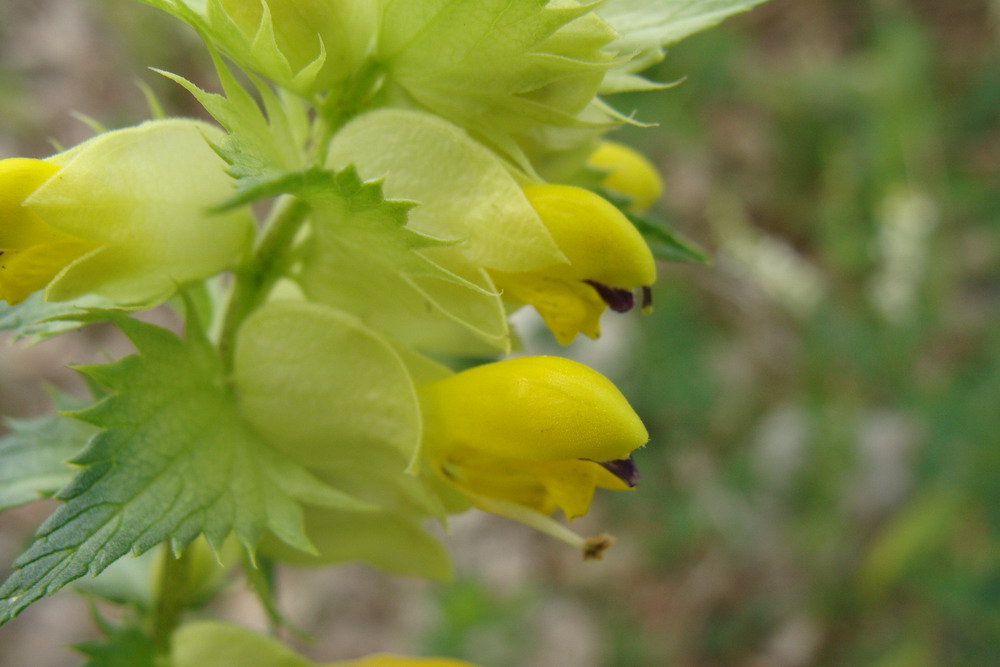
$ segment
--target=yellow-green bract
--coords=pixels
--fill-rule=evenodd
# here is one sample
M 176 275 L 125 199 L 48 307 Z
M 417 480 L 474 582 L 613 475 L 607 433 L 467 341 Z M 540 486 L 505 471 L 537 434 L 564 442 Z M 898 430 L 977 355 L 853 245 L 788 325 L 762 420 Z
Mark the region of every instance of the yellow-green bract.
M 0 249 L 8 261 L 0 271 L 0 295 L 17 302 L 33 291 L 44 287 L 47 300 L 63 301 L 94 293 L 118 305 L 144 308 L 169 298 L 182 284 L 212 276 L 232 266 L 248 250 L 252 235 L 252 219 L 246 210 L 215 215 L 208 209 L 233 194 L 233 183 L 225 171 L 225 164 L 205 141 L 222 136 L 217 128 L 195 121 L 175 119 L 149 122 L 135 127 L 104 133 L 85 143 L 43 161 L 7 160 L 0 162 L 0 184 L 7 186 L 16 179 L 24 184 L 25 162 L 34 176 L 30 190 L 7 188 L 0 206 Z M 19 258 L 34 258 L 33 262 L 19 262 Z

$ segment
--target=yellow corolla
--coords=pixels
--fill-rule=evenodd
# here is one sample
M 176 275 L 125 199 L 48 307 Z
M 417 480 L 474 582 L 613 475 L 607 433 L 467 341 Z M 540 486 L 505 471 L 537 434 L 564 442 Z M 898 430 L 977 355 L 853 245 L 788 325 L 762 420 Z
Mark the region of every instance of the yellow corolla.
M 600 334 L 599 318 L 608 306 L 619 313 L 630 310 L 634 304 L 633 289 L 642 288 L 644 306 L 648 305 L 651 286 L 656 277 L 655 261 L 645 241 L 629 220 L 612 203 L 589 191 L 575 186 L 557 185 L 538 185 L 525 188 L 524 193 L 568 261 L 529 272 L 512 273 L 497 271 L 490 272 L 495 284 L 507 300 L 533 305 L 561 344 L 569 344 L 579 332 L 595 339 Z
M 511 359 L 479 366 L 418 388 L 424 420 L 423 455 L 433 469 L 482 508 L 538 525 L 529 515 L 547 515 L 558 508 L 570 519 L 587 513 L 596 487 L 625 490 L 637 484 L 638 474 L 630 454 L 648 440 L 648 433 L 623 395 L 607 378 L 581 364 L 560 357 L 538 356 Z
M 47 285 L 63 268 L 82 255 L 96 248 L 97 244 L 54 229 L 22 204 L 40 186 L 57 172 L 59 167 L 46 161 L 26 158 L 0 159 L 0 299 L 16 305 L 33 292 Z
M 600 184 L 610 191 L 630 198 L 631 208 L 636 211 L 645 211 L 659 198 L 663 190 L 662 180 L 657 170 L 647 158 L 633 149 L 617 142 L 605 141 L 586 159 L 589 166 L 606 172 Z

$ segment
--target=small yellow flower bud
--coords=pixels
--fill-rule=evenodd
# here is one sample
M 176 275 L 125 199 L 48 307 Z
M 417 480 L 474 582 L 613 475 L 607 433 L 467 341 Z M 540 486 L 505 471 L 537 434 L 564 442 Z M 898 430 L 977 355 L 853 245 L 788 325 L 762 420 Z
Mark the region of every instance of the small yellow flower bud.
M 561 344 L 569 344 L 580 331 L 595 339 L 599 334 L 599 318 L 607 306 L 622 313 L 633 306 L 632 289 L 650 286 L 656 279 L 655 261 L 645 241 L 629 220 L 613 205 L 596 194 L 578 187 L 561 185 L 540 185 L 525 188 L 524 193 L 569 263 L 551 265 L 537 271 L 521 273 L 491 272 L 494 282 L 507 299 L 533 305 Z
M 631 201 L 631 208 L 636 211 L 645 211 L 659 198 L 663 191 L 662 179 L 654 166 L 646 157 L 629 147 L 619 143 L 607 141 L 601 143 L 587 160 L 588 166 L 607 172 L 601 184 L 610 191 L 628 197 Z

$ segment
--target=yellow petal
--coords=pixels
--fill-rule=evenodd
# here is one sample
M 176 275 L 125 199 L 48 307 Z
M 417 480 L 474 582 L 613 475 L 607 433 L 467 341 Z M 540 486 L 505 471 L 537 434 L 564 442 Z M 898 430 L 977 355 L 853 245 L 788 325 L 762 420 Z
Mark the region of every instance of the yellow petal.
M 631 222 L 612 204 L 594 193 L 578 187 L 561 185 L 538 185 L 525 188 L 524 193 L 540 217 L 561 251 L 569 260 L 569 264 L 555 265 L 544 270 L 545 275 L 566 280 L 591 281 L 614 287 L 626 289 L 651 285 L 656 279 L 655 261 L 647 244 Z
M 426 426 L 425 445 L 432 454 L 439 457 L 457 448 L 467 447 L 498 458 L 549 461 L 585 459 L 603 461 L 625 458 L 649 439 L 646 430 L 626 399 L 608 379 L 582 364 L 558 357 L 538 356 L 512 359 L 476 367 L 422 387 L 419 391 Z
M 69 240 L 33 246 L 25 250 L 10 250 L 0 253 L 0 299 L 5 300 L 12 305 L 19 303 L 32 293 L 44 287 L 68 265 L 94 248 L 94 244 L 80 240 Z
M 643 211 L 649 208 L 662 194 L 663 187 L 661 178 L 655 167 L 646 157 L 629 147 L 619 143 L 607 141 L 601 143 L 587 161 L 588 165 L 606 172 L 601 184 L 610 191 L 628 197 L 631 201 L 631 208 L 636 211 Z
M 632 223 L 616 208 L 600 196 L 578 187 L 559 185 L 541 185 L 525 188 L 524 193 L 569 263 L 558 263 L 530 272 L 511 273 L 491 271 L 491 276 L 505 299 L 533 305 L 561 344 L 569 344 L 579 332 L 596 339 L 599 334 L 599 319 L 608 304 L 622 313 L 632 307 L 631 289 L 650 286 L 656 279 L 655 261 L 647 245 Z
M 568 345 L 579 332 L 596 339 L 600 333 L 600 317 L 607 305 L 592 286 L 580 281 L 567 281 L 532 273 L 513 273 L 491 272 L 494 283 L 504 299 L 533 305 L 560 344 Z
M 53 236 L 58 234 L 41 220 L 37 215 L 20 204 L 57 171 L 58 167 L 45 161 L 25 158 L 0 159 L 0 250 L 19 250 L 52 240 Z

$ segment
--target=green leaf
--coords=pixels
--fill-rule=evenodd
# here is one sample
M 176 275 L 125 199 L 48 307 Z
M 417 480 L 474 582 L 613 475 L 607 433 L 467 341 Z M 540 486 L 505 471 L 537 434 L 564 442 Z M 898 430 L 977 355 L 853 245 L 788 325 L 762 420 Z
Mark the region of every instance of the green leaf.
M 661 224 L 633 214 L 627 214 L 627 216 L 640 232 L 656 258 L 666 261 L 692 263 L 708 263 L 711 259 L 705 252 L 692 242 L 666 229 Z
M 190 324 L 186 340 L 158 327 L 108 311 L 107 316 L 130 338 L 140 353 L 108 365 L 80 369 L 113 394 L 74 416 L 103 430 L 73 462 L 85 468 L 57 497 L 65 502 L 41 525 L 32 544 L 14 563 L 16 570 L 0 589 L 0 623 L 6 622 L 33 602 L 87 573 L 97 574 L 126 553 L 140 554 L 168 538 L 178 552 L 202 532 L 216 551 L 231 532 L 252 552 L 265 529 L 301 550 L 311 550 L 298 501 L 341 507 L 358 507 L 363 504 L 329 488 L 273 450 L 243 423 L 234 395 L 224 381 L 220 359 L 197 326 Z
M 142 629 L 133 625 L 114 626 L 102 619 L 94 612 L 95 619 L 106 636 L 102 639 L 77 644 L 72 647 L 89 659 L 82 667 L 154 667 L 158 664 L 155 645 Z
M 629 210 L 630 200 L 619 195 L 600 188 L 594 188 L 601 196 L 615 204 L 639 231 L 649 246 L 651 251 L 656 258 L 666 261 L 690 263 L 708 263 L 710 259 L 709 255 L 697 245 L 678 234 L 668 229 L 663 221 L 654 219 L 646 215 L 640 215 Z
M 99 308 L 109 305 L 106 301 L 95 296 L 88 296 L 77 300 L 64 302 L 45 302 L 42 292 L 36 292 L 20 303 L 12 306 L 0 301 L 0 331 L 12 331 L 12 340 L 28 339 L 39 340 L 81 327 L 84 323 L 75 318 L 86 309 L 93 307 Z
M 12 432 L 0 441 L 0 511 L 52 495 L 72 480 L 78 469 L 66 462 L 82 450 L 86 442 L 96 431 L 92 426 L 58 414 L 31 420 L 10 420 L 8 424 Z
M 72 585 L 73 589 L 87 595 L 99 597 L 119 605 L 131 605 L 145 611 L 152 610 L 156 602 L 156 596 L 153 591 L 153 577 L 152 572 L 154 565 L 164 550 L 151 550 L 137 557 L 124 557 L 114 562 L 96 577 L 79 578 Z
M 250 77 L 261 99 L 261 104 L 238 82 L 216 53 L 211 52 L 225 95 L 208 93 L 181 76 L 161 70 L 153 70 L 184 87 L 229 134 L 213 147 L 228 165 L 230 174 L 239 181 L 239 186 L 244 187 L 270 175 L 296 168 L 302 163 L 306 133 L 301 102 L 286 96 L 279 97 L 271 88 L 254 77 Z

